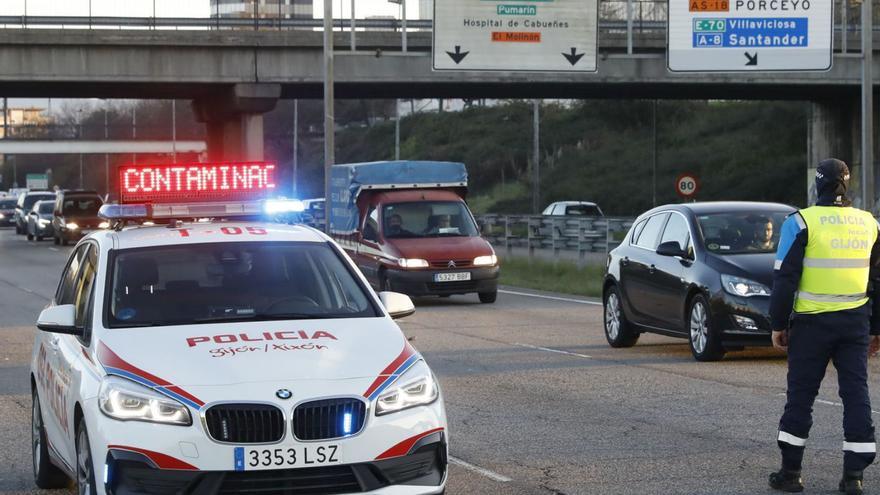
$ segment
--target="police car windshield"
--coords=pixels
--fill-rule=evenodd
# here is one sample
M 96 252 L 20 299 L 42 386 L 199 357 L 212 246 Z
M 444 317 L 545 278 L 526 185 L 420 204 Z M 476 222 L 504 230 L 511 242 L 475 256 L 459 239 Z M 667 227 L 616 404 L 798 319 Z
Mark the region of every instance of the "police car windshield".
M 160 326 L 218 322 L 222 321 L 345 318 L 380 316 L 363 287 L 333 249 L 324 243 L 261 242 L 257 243 L 218 243 L 121 250 L 114 256 L 111 267 L 112 289 L 110 296 L 108 322 L 111 327 Z
M 718 213 L 697 216 L 702 233 L 706 249 L 713 253 L 722 255 L 745 254 L 775 253 L 782 224 L 788 212 L 772 211 L 754 211 L 750 212 Z
M 473 237 L 479 235 L 478 231 L 474 222 L 463 202 L 451 201 L 424 201 L 422 202 L 400 203 L 385 206 L 383 210 L 383 229 L 385 238 L 419 238 L 430 237 L 463 236 Z

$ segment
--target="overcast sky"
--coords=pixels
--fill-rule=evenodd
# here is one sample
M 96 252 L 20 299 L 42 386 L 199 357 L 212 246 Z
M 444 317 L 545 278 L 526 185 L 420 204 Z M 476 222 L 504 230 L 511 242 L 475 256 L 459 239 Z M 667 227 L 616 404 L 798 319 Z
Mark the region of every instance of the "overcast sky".
M 48 15 L 61 16 L 87 16 L 89 9 L 89 0 L 0 0 L 0 15 L 23 15 L 26 2 L 27 6 L 27 15 L 42 16 Z M 92 16 L 152 16 L 154 0 L 91 0 Z M 156 15 L 162 17 L 206 17 L 210 16 L 209 0 L 155 0 Z M 397 15 L 399 6 L 384 0 L 356 0 L 356 17 L 364 17 L 376 15 Z M 351 0 L 333 0 L 334 17 L 340 17 L 340 3 L 343 17 L 349 17 L 351 12 Z M 407 19 L 428 18 L 425 14 L 420 15 L 418 11 L 418 0 L 407 0 Z M 323 0 L 314 0 L 315 17 L 323 17 Z

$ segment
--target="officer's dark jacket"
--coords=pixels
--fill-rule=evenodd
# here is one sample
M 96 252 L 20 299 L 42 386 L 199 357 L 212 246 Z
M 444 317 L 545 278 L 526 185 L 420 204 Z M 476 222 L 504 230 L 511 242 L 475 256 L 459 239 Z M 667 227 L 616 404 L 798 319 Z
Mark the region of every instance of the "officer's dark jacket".
M 793 213 L 783 224 L 777 256 L 781 261 L 774 273 L 774 280 L 770 304 L 770 317 L 773 330 L 784 330 L 788 328 L 800 280 L 808 237 L 808 231 L 803 222 L 797 222 L 793 216 L 800 213 Z M 871 252 L 871 266 L 869 286 L 867 291 L 870 298 L 871 320 L 871 334 L 880 336 L 880 235 Z M 828 198 L 821 198 L 817 202 L 817 206 L 835 206 L 834 202 Z M 865 311 L 862 307 L 852 311 Z

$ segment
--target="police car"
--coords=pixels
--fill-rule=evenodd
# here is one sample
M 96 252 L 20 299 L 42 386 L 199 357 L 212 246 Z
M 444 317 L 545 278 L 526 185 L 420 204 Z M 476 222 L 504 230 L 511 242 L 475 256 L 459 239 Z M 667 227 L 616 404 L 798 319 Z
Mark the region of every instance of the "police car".
M 80 493 L 333 493 L 442 494 L 446 480 L 448 430 L 441 390 L 430 368 L 392 320 L 415 311 L 408 297 L 390 292 L 374 293 L 350 259 L 330 238 L 312 228 L 255 221 L 263 208 L 277 209 L 279 205 L 253 200 L 274 188 L 272 164 L 202 164 L 180 167 L 122 167 L 120 205 L 105 205 L 100 214 L 114 227 L 85 237 L 71 253 L 52 303 L 39 316 L 30 373 L 33 395 L 32 438 L 35 481 L 40 488 L 63 487 L 73 478 Z

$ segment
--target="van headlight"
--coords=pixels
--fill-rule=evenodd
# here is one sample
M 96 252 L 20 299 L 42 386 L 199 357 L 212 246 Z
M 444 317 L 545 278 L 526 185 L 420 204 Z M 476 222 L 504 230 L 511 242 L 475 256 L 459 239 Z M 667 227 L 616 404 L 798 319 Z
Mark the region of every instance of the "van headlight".
M 497 264 L 497 256 L 493 254 L 494 255 L 476 257 L 473 261 L 473 266 L 493 266 Z
M 406 372 L 395 380 L 376 400 L 376 415 L 379 416 L 396 412 L 415 407 L 432 403 L 439 397 L 439 388 L 432 372 L 425 362 L 420 360 Z
M 397 263 L 403 268 L 409 269 L 410 268 L 426 268 L 430 265 L 426 260 L 422 259 L 412 259 L 400 258 Z
M 66 228 L 70 230 L 76 230 L 79 228 L 78 224 L 74 223 L 75 222 L 71 222 L 66 224 Z
M 733 295 L 744 297 L 759 296 L 769 296 L 771 292 L 770 288 L 756 281 L 730 275 L 722 274 L 721 277 L 722 285 L 725 291 Z
M 188 426 L 192 424 L 192 418 L 187 407 L 176 401 L 131 381 L 115 377 L 108 377 L 101 384 L 98 400 L 101 411 L 106 415 L 114 419 L 125 421 L 141 421 L 165 424 Z
M 103 221 L 99 223 L 98 228 L 101 229 L 107 229 L 110 227 L 110 223 L 107 221 Z

